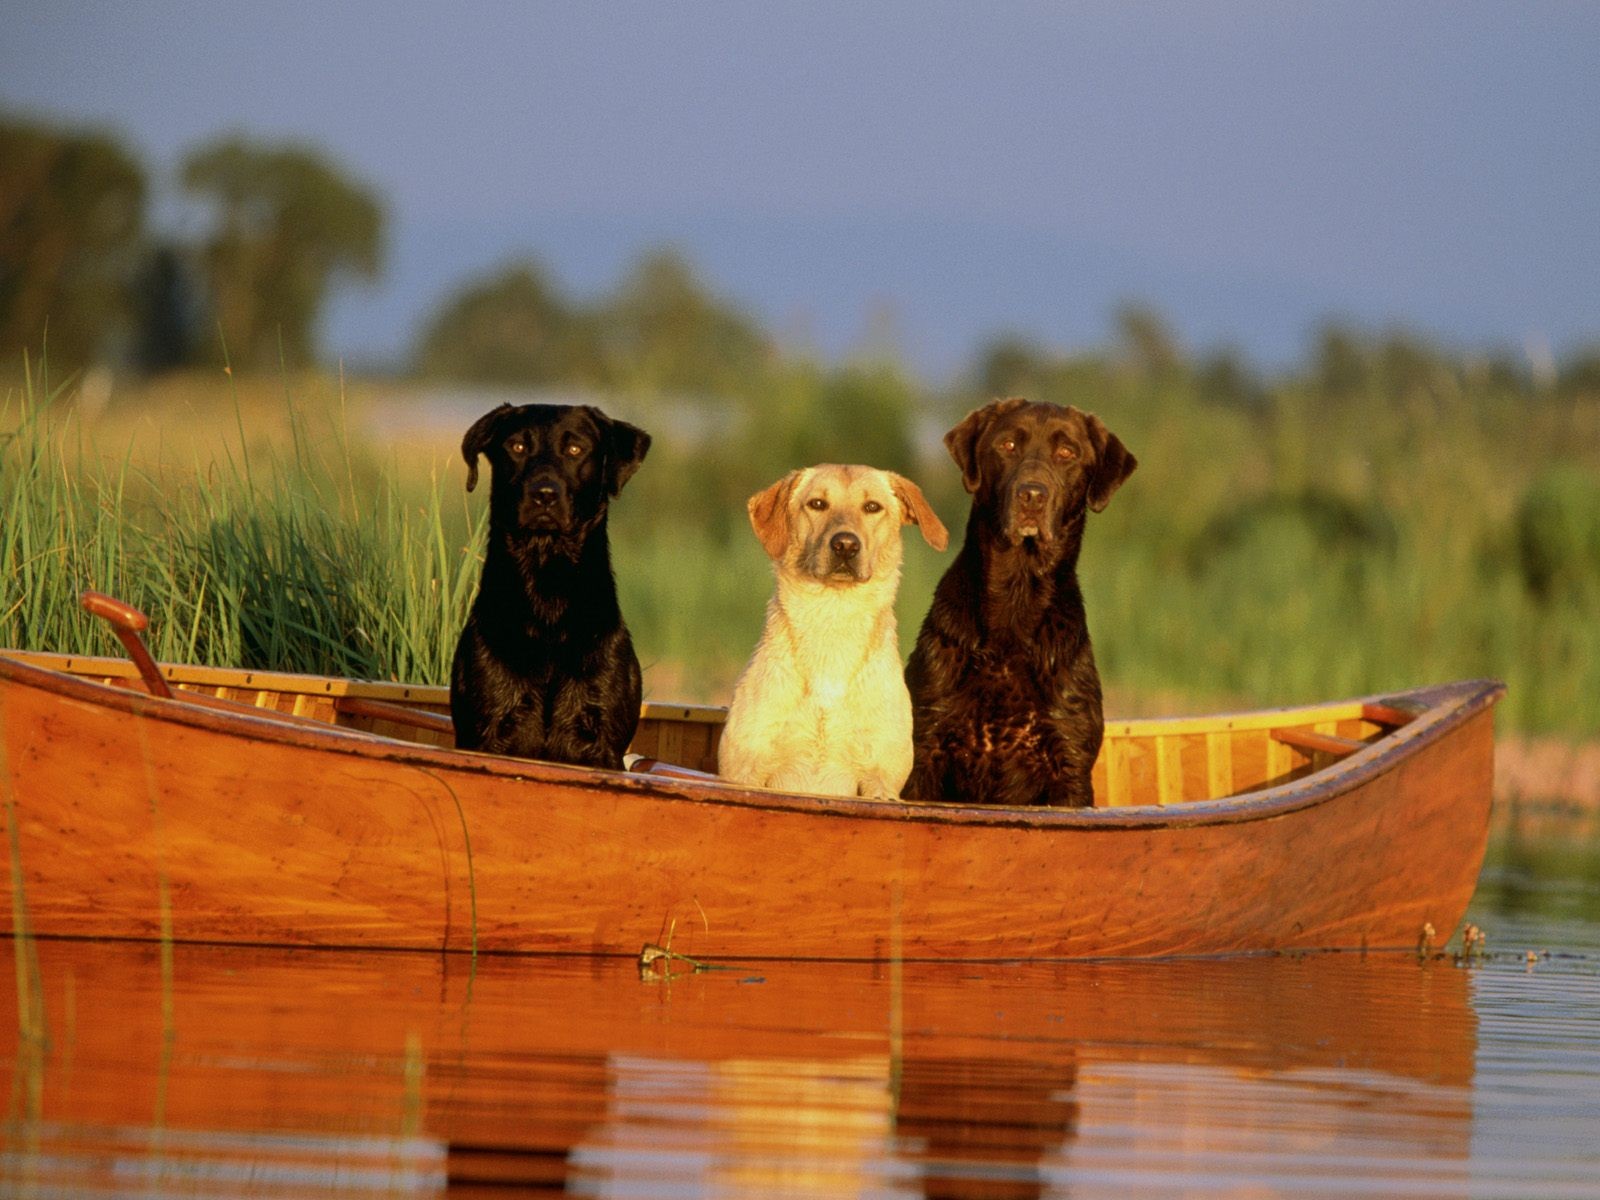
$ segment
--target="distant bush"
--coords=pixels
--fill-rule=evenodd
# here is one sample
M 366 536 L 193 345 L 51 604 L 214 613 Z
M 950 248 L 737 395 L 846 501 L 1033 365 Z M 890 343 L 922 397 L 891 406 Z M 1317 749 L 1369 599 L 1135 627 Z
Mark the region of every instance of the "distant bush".
M 1600 599 L 1600 481 L 1594 473 L 1571 464 L 1546 469 L 1527 487 L 1515 515 L 1515 539 L 1523 577 L 1530 591 L 1544 601 Z

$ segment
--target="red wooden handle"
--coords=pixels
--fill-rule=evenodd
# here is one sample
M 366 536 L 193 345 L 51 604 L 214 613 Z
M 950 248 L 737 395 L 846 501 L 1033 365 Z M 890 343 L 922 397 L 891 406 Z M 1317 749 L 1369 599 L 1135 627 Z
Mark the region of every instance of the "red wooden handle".
M 139 635 L 148 625 L 148 619 L 144 613 L 120 600 L 92 590 L 85 590 L 80 599 L 85 610 L 108 621 L 137 668 L 149 691 L 158 697 L 172 698 L 172 690 Z
M 148 618 L 144 613 L 130 605 L 115 598 L 93 590 L 87 590 L 82 593 L 81 602 L 84 609 L 93 615 L 106 619 L 115 626 L 135 632 L 143 632 L 148 626 Z

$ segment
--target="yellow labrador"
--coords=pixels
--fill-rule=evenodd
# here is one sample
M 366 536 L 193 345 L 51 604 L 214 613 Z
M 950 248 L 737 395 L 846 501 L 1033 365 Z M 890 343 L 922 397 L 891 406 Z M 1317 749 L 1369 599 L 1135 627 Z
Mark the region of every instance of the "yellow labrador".
M 894 605 L 902 565 L 901 526 L 915 522 L 930 545 L 941 552 L 949 542 L 947 530 L 915 484 L 892 472 L 864 466 L 822 465 L 792 472 L 748 501 L 751 524 L 775 566 L 776 584 L 756 650 L 736 684 L 719 750 L 720 774 L 735 781 L 782 790 L 896 799 L 912 767 L 911 707 L 901 665 Z

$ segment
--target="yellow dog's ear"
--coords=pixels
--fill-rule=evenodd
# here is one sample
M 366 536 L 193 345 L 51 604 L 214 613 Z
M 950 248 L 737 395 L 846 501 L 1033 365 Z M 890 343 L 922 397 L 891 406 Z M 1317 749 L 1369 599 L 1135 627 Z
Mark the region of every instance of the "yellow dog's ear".
M 799 470 L 790 472 L 781 479 L 747 500 L 747 508 L 752 526 L 769 557 L 780 559 L 790 539 L 789 501 L 802 474 Z
M 901 505 L 905 523 L 917 524 L 927 543 L 939 552 L 945 550 L 948 544 L 948 531 L 919 488 L 915 483 L 894 472 L 887 472 L 894 492 Z

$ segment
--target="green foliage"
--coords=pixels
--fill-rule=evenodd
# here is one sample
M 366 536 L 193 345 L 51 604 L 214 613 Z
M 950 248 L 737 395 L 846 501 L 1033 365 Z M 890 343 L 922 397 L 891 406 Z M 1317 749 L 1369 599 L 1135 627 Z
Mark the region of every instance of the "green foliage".
M 1564 464 L 1545 469 L 1530 483 L 1517 508 L 1514 525 L 1518 557 L 1525 582 L 1533 594 L 1546 603 L 1560 602 L 1591 603 L 1600 600 L 1600 478 L 1592 471 Z
M 537 264 L 522 260 L 484 278 L 469 283 L 440 307 L 421 333 L 414 356 L 417 372 L 426 377 L 495 385 L 546 385 L 600 380 L 598 347 L 591 322 L 562 297 Z
M 560 384 L 625 394 L 692 399 L 736 397 L 761 386 L 771 358 L 766 336 L 741 313 L 708 293 L 682 257 L 668 250 L 646 255 L 611 295 L 590 308 L 567 300 L 537 264 L 525 260 L 466 286 L 449 298 L 426 323 L 413 354 L 419 372 L 430 377 L 491 384 L 542 386 Z
M 250 465 L 204 462 L 191 474 L 144 474 L 127 456 L 105 468 L 61 390 L 46 395 L 32 381 L 0 411 L 0 645 L 85 653 L 120 654 L 106 627 L 80 610 L 76 599 L 86 587 L 110 592 L 151 615 L 150 646 L 163 660 L 436 682 L 447 680 L 450 656 L 476 586 L 483 520 L 455 502 L 455 488 L 439 480 L 398 479 L 392 463 L 378 471 L 378 485 L 361 495 L 353 481 L 373 472 L 342 439 L 312 455 L 301 414 L 291 411 L 296 453 Z
M 769 567 L 747 522 L 746 499 L 793 468 L 831 459 L 892 467 L 917 481 L 959 539 L 969 501 L 937 435 L 995 394 L 1022 394 L 1097 412 L 1137 455 L 1141 466 L 1088 529 L 1081 569 L 1096 650 L 1116 710 L 1308 701 L 1470 676 L 1499 676 L 1512 687 L 1500 717 L 1507 727 L 1592 735 L 1600 726 L 1600 392 L 1588 358 L 1536 373 L 1505 356 L 1454 356 L 1404 333 L 1326 328 L 1301 367 L 1265 379 L 1229 350 L 1186 358 L 1153 313 L 1125 311 L 1119 343 L 1106 352 L 1061 354 L 1015 338 L 993 343 L 974 366 L 970 385 L 935 396 L 888 360 L 833 366 L 773 352 L 757 330 L 702 290 L 681 262 L 658 258 L 596 306 L 572 307 L 531 267 L 482 281 L 439 321 L 430 338 L 445 362 L 458 340 L 457 369 L 575 389 L 653 433 L 652 455 L 612 510 L 618 583 L 654 695 L 719 701 L 749 653 L 772 585 Z M 0 499 L 0 642 L 79 650 L 99 638 L 70 601 L 83 586 L 102 586 L 165 616 L 168 657 L 441 681 L 475 585 L 484 503 L 461 492 L 454 428 L 438 444 L 459 474 L 444 485 L 342 443 L 326 462 L 292 421 L 293 455 L 263 458 L 241 431 L 240 467 L 198 462 L 187 483 L 146 475 L 131 455 L 117 471 L 84 467 L 57 415 L 72 399 L 30 374 L 20 423 L 0 421 Z M 949 561 L 909 536 L 900 605 L 902 644 L 909 648 L 939 573 Z
M 188 192 L 210 202 L 212 223 L 200 253 L 208 299 L 234 361 L 270 368 L 282 363 L 295 367 L 315 360 L 315 320 L 330 287 L 339 277 L 375 278 L 380 265 L 383 213 L 377 198 L 313 149 L 296 145 L 268 146 L 231 136 L 200 147 L 185 159 L 182 181 Z
M 20 120 L 0 118 L 0 364 L 20 359 L 25 349 L 47 344 L 56 364 L 74 369 L 91 364 L 125 332 L 129 318 L 129 283 L 138 265 L 147 184 L 140 166 L 117 140 L 103 133 L 56 129 Z
M 616 296 L 596 314 L 597 332 L 608 383 L 622 391 L 646 391 L 683 396 L 737 394 L 759 375 L 768 354 L 764 334 L 735 309 L 716 300 L 703 288 L 683 256 L 668 250 L 647 255 L 622 284 Z

